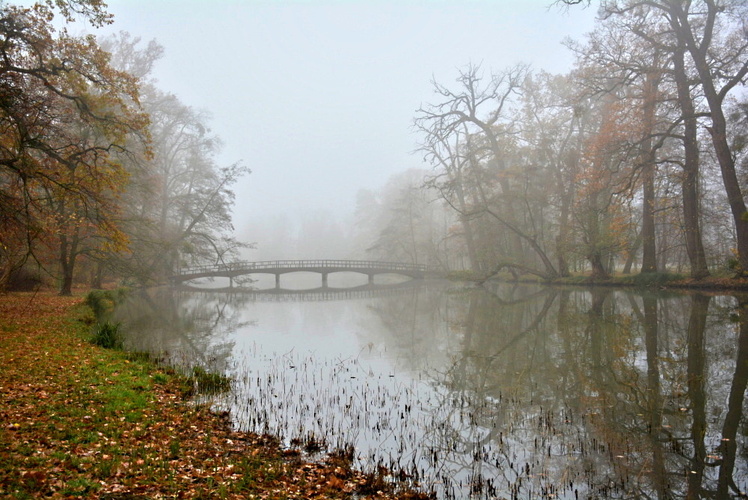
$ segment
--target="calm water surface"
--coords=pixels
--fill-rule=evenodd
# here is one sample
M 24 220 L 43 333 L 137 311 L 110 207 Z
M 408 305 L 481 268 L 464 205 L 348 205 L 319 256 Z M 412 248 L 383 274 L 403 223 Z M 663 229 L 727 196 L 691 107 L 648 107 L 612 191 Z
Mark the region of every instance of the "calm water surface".
M 354 447 L 357 464 L 365 469 L 383 465 L 445 498 L 731 498 L 748 490 L 748 454 L 745 392 L 748 381 L 748 297 L 645 293 L 604 288 L 580 289 L 500 285 L 473 287 L 441 282 L 414 282 L 391 288 L 254 293 L 226 293 L 218 291 L 153 290 L 136 297 L 119 311 L 132 348 L 159 353 L 170 361 L 222 371 L 234 378 L 234 390 L 214 403 L 231 411 L 238 428 L 279 435 L 289 444 L 312 448 L 320 443 L 328 450 Z

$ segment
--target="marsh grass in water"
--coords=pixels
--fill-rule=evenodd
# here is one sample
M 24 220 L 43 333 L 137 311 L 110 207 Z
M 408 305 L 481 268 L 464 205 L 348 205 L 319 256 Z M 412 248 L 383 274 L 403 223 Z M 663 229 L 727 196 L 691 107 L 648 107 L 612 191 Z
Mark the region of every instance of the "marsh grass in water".
M 220 373 L 208 371 L 199 366 L 194 366 L 187 378 L 186 382 L 187 390 L 187 396 L 204 395 L 218 394 L 226 392 L 231 389 L 231 378 Z

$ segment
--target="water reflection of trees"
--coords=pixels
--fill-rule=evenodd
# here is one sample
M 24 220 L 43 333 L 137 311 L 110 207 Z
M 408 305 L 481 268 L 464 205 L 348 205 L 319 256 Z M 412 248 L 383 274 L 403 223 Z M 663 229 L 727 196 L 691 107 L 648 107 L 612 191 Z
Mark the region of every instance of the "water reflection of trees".
M 428 312 L 448 319 L 450 337 L 460 339 L 448 369 L 433 375 L 443 398 L 425 439 L 429 451 L 421 458 L 424 464 L 444 471 L 439 478 L 448 494 L 450 478 L 466 478 L 474 494 L 538 495 L 667 498 L 723 498 L 737 495 L 748 486 L 748 453 L 741 439 L 745 431 L 744 396 L 748 379 L 748 299 L 722 296 L 641 294 L 602 288 L 584 291 L 514 288 L 499 288 L 489 293 L 479 289 L 463 291 L 428 307 Z M 393 330 L 403 331 L 403 325 L 418 324 L 418 307 L 402 302 L 383 308 L 381 316 Z M 421 329 L 439 323 L 421 318 Z M 452 341 L 441 337 L 434 343 L 443 345 Z M 422 337 L 422 345 L 435 341 Z
M 401 364 L 401 368 L 411 371 L 426 370 L 430 367 L 444 364 L 457 345 L 448 334 L 448 328 L 452 321 L 453 310 L 450 287 L 436 284 L 426 288 L 413 288 L 391 296 L 380 297 L 368 306 L 378 320 L 378 325 L 363 325 L 368 337 L 381 337 L 382 343 L 398 353 L 396 357 Z
M 240 315 L 247 298 L 240 295 L 221 293 L 195 293 L 169 288 L 143 290 L 133 294 L 117 311 L 117 320 L 121 322 L 127 336 L 128 348 L 151 353 L 170 364 L 192 366 L 198 365 L 216 371 L 226 371 L 234 345 L 233 341 L 227 340 L 231 333 L 248 324 L 240 322 Z

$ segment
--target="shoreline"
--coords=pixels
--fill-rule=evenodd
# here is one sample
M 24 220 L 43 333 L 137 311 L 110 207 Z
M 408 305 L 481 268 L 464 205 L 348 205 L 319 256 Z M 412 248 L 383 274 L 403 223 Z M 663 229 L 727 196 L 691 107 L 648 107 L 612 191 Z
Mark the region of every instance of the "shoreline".
M 428 499 L 427 494 L 398 486 L 382 471 L 367 473 L 352 469 L 350 457 L 330 450 L 321 460 L 306 460 L 299 449 L 283 449 L 278 438 L 236 431 L 227 412 L 214 412 L 207 403 L 197 404 L 186 399 L 185 377 L 136 353 L 97 347 L 88 341 L 93 316 L 80 295 L 64 298 L 49 292 L 0 294 L 0 341 L 5 345 L 0 357 L 0 444 L 0 495 L 6 498 L 50 497 L 115 498 L 287 498 Z
M 725 293 L 748 293 L 748 278 L 722 277 L 711 277 L 700 279 L 689 278 L 678 275 L 663 273 L 654 273 L 650 275 L 643 274 L 629 275 L 615 275 L 605 279 L 594 279 L 588 276 L 576 276 L 550 279 L 546 280 L 539 278 L 514 279 L 510 276 L 499 276 L 482 279 L 471 277 L 461 277 L 456 279 L 480 284 L 491 282 L 514 284 L 527 284 L 570 287 L 597 287 L 622 288 L 644 290 Z

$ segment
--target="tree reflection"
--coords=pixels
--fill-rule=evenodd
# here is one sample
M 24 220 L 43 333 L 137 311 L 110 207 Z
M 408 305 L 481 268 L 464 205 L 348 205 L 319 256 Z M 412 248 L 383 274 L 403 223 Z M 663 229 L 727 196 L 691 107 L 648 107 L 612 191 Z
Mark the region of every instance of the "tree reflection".
M 326 364 L 331 377 L 321 384 L 323 367 L 316 365 L 317 353 L 308 354 L 290 373 L 286 363 L 252 362 L 253 402 L 246 405 L 246 419 L 261 413 L 280 428 L 298 429 L 306 411 L 317 421 L 332 422 L 317 429 L 331 442 L 359 439 L 356 445 L 369 446 L 363 456 L 367 463 L 389 466 L 435 490 L 441 498 L 546 497 L 569 498 L 738 498 L 748 476 L 745 443 L 744 397 L 748 380 L 748 297 L 673 295 L 606 288 L 581 289 L 496 285 L 468 288 L 439 285 L 421 287 L 363 302 L 358 310 L 362 353 L 386 353 L 396 369 L 383 375 L 362 369 L 365 355 Z M 226 365 L 232 361 L 232 333 L 243 326 L 239 315 L 252 299 L 241 295 L 160 291 L 139 296 L 130 306 L 128 328 L 139 342 L 157 352 L 186 352 L 201 364 Z M 306 396 L 316 390 L 313 401 L 284 390 L 299 386 Z M 264 387 L 264 379 L 283 387 Z M 329 407 L 332 417 L 321 416 Z
M 730 494 L 738 494 L 742 492 L 735 482 L 733 476 L 736 462 L 737 446 L 736 438 L 739 425 L 743 417 L 743 404 L 746 387 L 748 380 L 748 297 L 741 295 L 738 299 L 738 316 L 739 330 L 738 349 L 735 368 L 728 400 L 728 409 L 722 429 L 722 440 L 719 448 L 722 453 L 722 462 L 719 469 L 719 482 L 717 492 L 717 498 L 725 498 Z
M 687 332 L 687 370 L 688 398 L 691 403 L 692 420 L 690 437 L 693 444 L 693 450 L 688 472 L 687 499 L 697 499 L 702 497 L 702 486 L 706 456 L 706 448 L 704 440 L 707 431 L 706 410 L 705 375 L 705 331 L 707 314 L 711 297 L 703 295 L 692 295 L 691 300 L 691 308 Z
M 427 433 L 432 466 L 451 471 L 449 478 L 467 478 L 469 489 L 480 496 L 499 489 L 506 494 L 602 495 L 606 497 L 693 498 L 738 496 L 740 489 L 734 480 L 746 471 L 746 460 L 738 455 L 736 438 L 743 416 L 743 398 L 748 380 L 748 323 L 745 300 L 739 307 L 739 337 L 723 314 L 709 314 L 710 297 L 703 295 L 682 296 L 624 293 L 605 288 L 582 291 L 544 289 L 530 293 L 507 289 L 487 293 L 477 290 L 463 292 L 460 307 L 450 307 L 451 333 L 461 339 L 451 367 L 433 376 L 441 388 L 441 410 Z M 722 394 L 709 394 L 728 383 L 731 352 L 737 356 L 725 418 L 720 424 L 717 402 Z M 719 475 L 709 473 L 709 447 L 720 452 Z M 706 335 L 719 339 L 719 348 L 705 349 Z M 712 400 L 714 418 L 707 420 L 708 401 Z
M 122 322 L 129 348 L 138 351 L 148 352 L 169 364 L 189 367 L 198 366 L 218 372 L 227 371 L 235 342 L 226 339 L 231 333 L 249 323 L 239 321 L 241 310 L 247 299 L 240 295 L 221 293 L 193 293 L 170 288 L 140 290 L 131 296 L 127 302 L 118 307 L 117 320 Z

